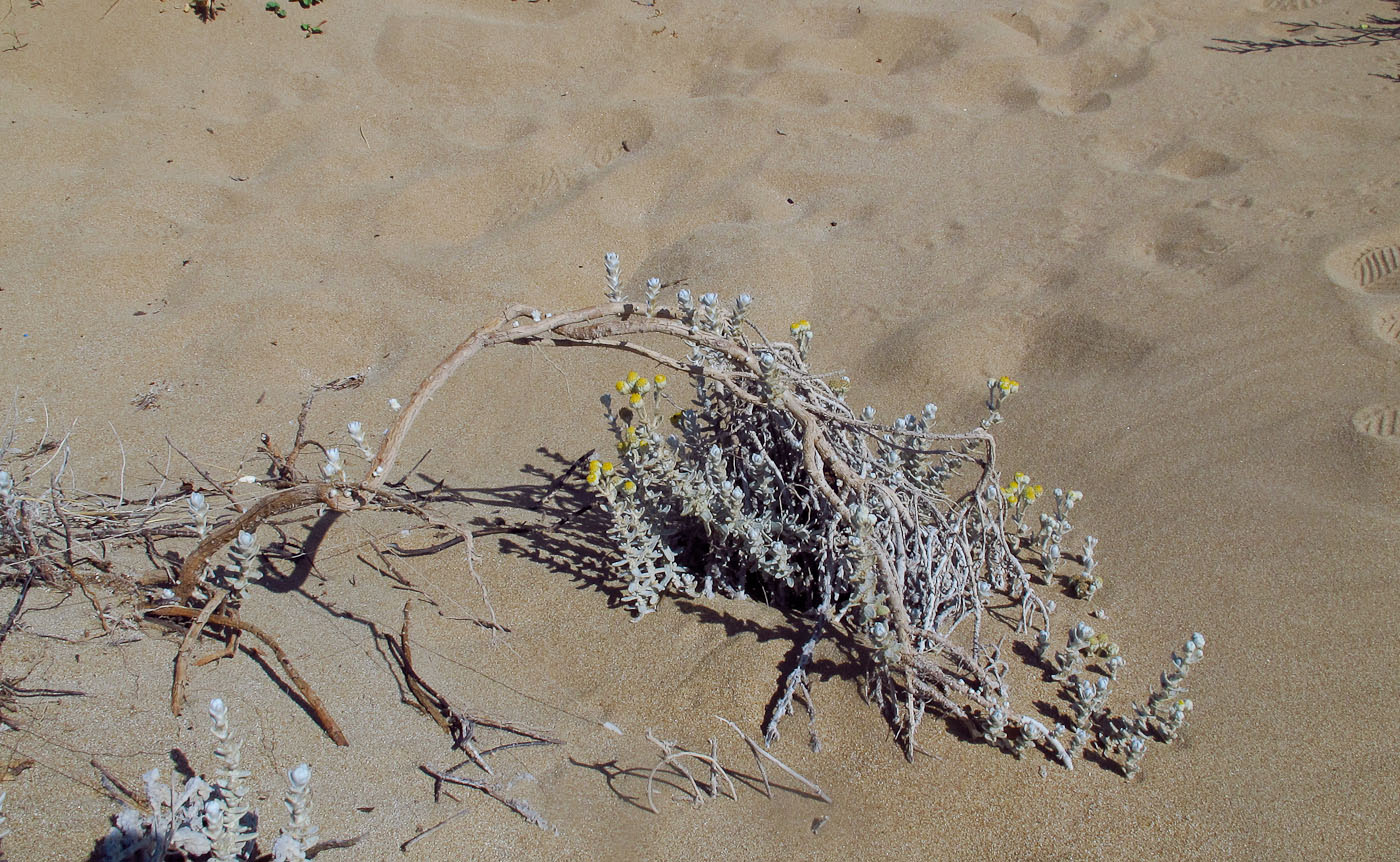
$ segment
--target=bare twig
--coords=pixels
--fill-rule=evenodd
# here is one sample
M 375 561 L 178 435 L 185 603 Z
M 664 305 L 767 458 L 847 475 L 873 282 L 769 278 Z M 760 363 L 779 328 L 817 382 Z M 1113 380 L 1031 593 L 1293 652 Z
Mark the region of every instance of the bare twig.
M 803 776 L 766 751 L 757 743 L 746 734 L 733 722 L 720 716 L 715 717 L 734 730 L 749 747 L 764 774 L 765 787 L 768 787 L 767 775 L 763 768 L 763 761 L 765 760 L 775 765 L 808 788 L 819 798 L 824 801 L 830 803 L 831 799 L 818 785 Z
M 171 708 L 173 715 L 181 715 L 187 681 L 187 669 L 189 653 L 215 610 L 224 602 L 228 595 L 228 590 L 216 589 L 208 601 L 190 626 L 177 651 L 175 660 L 171 694 Z
M 202 478 L 214 489 L 227 499 L 234 510 L 241 513 L 245 509 L 235 498 L 231 489 L 225 484 L 215 479 L 194 459 L 186 453 L 167 436 L 166 441 L 171 448 L 189 463 Z
M 283 650 L 273 637 L 253 624 L 222 615 L 212 615 L 207 618 L 207 623 L 247 632 L 260 640 L 268 646 L 301 695 L 318 723 L 337 745 L 345 746 L 350 743 L 309 684 L 296 670 Z M 190 619 L 198 618 L 204 611 L 181 606 L 163 606 L 146 610 L 146 616 L 169 616 Z
M 496 785 L 450 774 L 425 764 L 419 768 L 434 779 L 436 784 L 448 783 L 480 791 L 504 805 L 530 823 L 543 830 L 550 828 L 547 821 L 525 801 L 506 796 L 502 788 Z M 413 841 L 422 836 L 425 831 L 404 844 L 405 849 Z
M 99 762 L 96 758 L 91 758 L 90 763 L 100 774 L 104 788 L 115 801 L 128 805 L 144 814 L 150 814 L 150 805 L 144 793 L 138 793 L 129 787 Z
M 488 773 L 492 771 L 472 743 L 472 736 L 476 727 L 487 727 L 524 737 L 532 743 L 560 745 L 563 741 L 543 733 L 508 721 L 461 712 L 422 678 L 413 666 L 410 633 L 410 602 L 406 602 L 403 611 L 404 618 L 398 643 L 389 638 L 390 651 L 394 654 L 409 690 L 422 711 L 434 720 L 454 740 L 454 746 L 468 754 L 476 764 Z
M 657 772 L 669 765 L 690 782 L 694 801 L 698 805 L 703 804 L 705 797 L 701 794 L 699 783 L 680 761 L 684 758 L 691 758 L 707 765 L 711 771 L 711 782 L 717 777 L 724 781 L 729 798 L 737 800 L 737 793 L 732 780 L 715 755 L 715 743 L 712 739 L 712 754 L 710 755 L 680 749 L 672 742 L 661 740 L 648 729 L 646 738 L 662 750 L 662 757 L 649 772 L 647 782 L 647 804 L 653 814 L 660 814 L 654 803 L 654 783 Z M 711 784 L 711 796 L 717 785 Z

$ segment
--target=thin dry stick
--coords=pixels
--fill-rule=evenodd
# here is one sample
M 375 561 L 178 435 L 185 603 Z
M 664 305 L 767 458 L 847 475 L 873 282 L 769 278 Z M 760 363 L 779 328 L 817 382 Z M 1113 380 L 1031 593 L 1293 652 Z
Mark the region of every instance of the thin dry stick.
M 54 511 L 58 518 L 63 529 L 65 544 L 65 557 L 64 570 L 77 585 L 92 606 L 104 633 L 110 634 L 112 629 L 102 606 L 83 576 L 77 571 L 72 551 L 73 543 L 71 528 L 55 496 Z M 84 561 L 101 567 L 101 562 L 87 556 Z
M 419 768 L 439 783 L 448 783 L 481 791 L 509 808 L 528 822 L 542 829 L 549 829 L 549 823 L 525 801 L 507 797 L 500 787 L 488 783 L 449 774 L 424 764 Z
M 219 660 L 236 656 L 239 643 L 240 632 L 235 630 L 231 635 L 223 648 L 197 659 L 194 663 L 194 667 L 201 667 Z
M 450 724 L 451 710 L 445 706 L 445 702 L 437 693 L 430 690 L 419 678 L 412 666 L 412 657 L 409 636 L 411 602 L 405 602 L 399 644 L 399 656 L 401 669 L 408 687 L 423 712 L 429 716 L 450 736 L 453 732 Z
M 57 580 L 58 573 L 48 558 L 48 553 L 44 551 L 35 538 L 32 526 L 35 516 L 33 504 L 25 502 L 20 505 L 17 530 L 22 538 L 22 548 L 29 558 L 32 570 L 36 571 L 46 580 L 52 582 Z
M 524 737 L 532 744 L 546 744 L 561 745 L 563 741 L 511 722 L 460 712 L 419 675 L 412 665 L 412 654 L 409 637 L 409 603 L 405 603 L 404 620 L 398 645 L 390 639 L 391 651 L 397 651 L 396 659 L 411 692 L 422 709 L 452 737 L 455 744 L 468 746 L 465 750 L 479 766 L 490 774 L 491 770 L 485 763 L 483 757 L 471 744 L 470 729 L 479 726 L 492 728 Z
M 648 776 L 647 789 L 648 806 L 653 814 L 660 814 L 654 803 L 654 782 L 656 774 L 663 768 L 670 765 L 691 783 L 693 797 L 697 805 L 703 804 L 704 798 L 701 793 L 698 782 L 679 760 L 686 757 L 695 759 L 710 766 L 712 782 L 716 775 L 723 779 L 728 788 L 727 796 L 737 801 L 737 793 L 732 780 L 714 755 L 707 755 L 696 752 L 676 749 L 673 744 L 659 739 L 648 729 L 646 738 L 661 748 L 663 757 L 651 770 Z M 715 743 L 712 739 L 712 751 L 715 750 Z M 712 791 L 717 785 L 711 784 Z
M 408 848 L 420 840 L 424 838 L 470 811 L 470 806 L 464 806 L 435 825 L 422 829 L 413 836 L 400 844 L 400 848 L 401 852 L 407 852 Z
M 654 779 L 657 772 L 668 765 L 672 766 L 691 782 L 693 795 L 697 804 L 703 803 L 704 799 L 697 781 L 685 767 L 679 762 L 681 758 L 690 757 L 707 764 L 711 770 L 712 779 L 716 775 L 723 779 L 728 788 L 726 794 L 732 799 L 737 799 L 737 795 L 731 779 L 721 765 L 711 756 L 689 751 L 676 751 L 665 756 L 649 773 L 647 794 L 648 806 L 652 813 L 660 814 L 654 803 Z
M 96 758 L 92 758 L 89 763 L 99 772 L 105 788 L 114 800 L 132 807 L 144 814 L 150 814 L 150 804 L 144 793 L 139 794 L 125 784 L 99 762 Z
M 803 776 L 766 751 L 745 733 L 733 722 L 720 716 L 714 716 L 719 720 L 733 729 L 750 748 L 764 773 L 765 786 L 768 786 L 766 773 L 763 769 L 761 758 L 773 763 L 789 775 L 813 791 L 821 800 L 830 803 L 831 799 L 818 785 Z
M 215 479 L 196 461 L 189 455 L 182 450 L 167 436 L 166 441 L 171 448 L 188 462 L 205 481 L 227 499 L 235 510 L 240 513 L 244 511 L 243 507 L 235 498 L 231 490 L 224 484 Z
M 187 631 L 177 652 L 175 660 L 171 694 L 171 705 L 172 713 L 177 716 L 181 714 L 187 683 L 189 653 L 198 639 L 213 613 L 228 596 L 228 590 L 215 589 L 210 599 L 201 610 Z
M 21 586 L 18 597 L 5 622 L 0 628 L 0 646 L 2 646 L 9 633 L 17 621 L 22 608 L 33 581 L 35 570 L 31 568 Z
M 125 485 L 126 455 L 124 445 L 112 422 L 109 421 L 109 426 L 118 445 L 121 457 L 121 462 L 119 476 L 119 481 L 118 504 L 122 506 L 126 505 L 126 500 L 124 491 Z
M 273 637 L 253 624 L 220 615 L 213 615 L 208 618 L 208 623 L 246 632 L 259 639 L 269 647 L 305 701 L 317 722 L 338 745 L 345 746 L 349 744 L 345 735 L 309 684 L 296 670 L 283 650 Z M 147 616 L 170 616 L 191 619 L 198 617 L 203 611 L 181 606 L 162 606 L 145 611 Z
M 0 628 L 0 647 L 18 620 L 36 573 L 50 580 L 54 578 L 53 568 L 44 555 L 35 538 L 30 524 L 33 518 L 32 504 L 23 501 L 18 508 L 18 522 L 7 514 L 11 529 L 20 537 L 21 550 L 28 558 L 29 568 L 16 600 L 4 624 Z
M 322 839 L 308 848 L 305 853 L 307 859 L 314 859 L 321 852 L 332 849 L 346 849 L 354 846 L 368 836 L 370 832 L 365 832 L 352 838 L 334 839 Z

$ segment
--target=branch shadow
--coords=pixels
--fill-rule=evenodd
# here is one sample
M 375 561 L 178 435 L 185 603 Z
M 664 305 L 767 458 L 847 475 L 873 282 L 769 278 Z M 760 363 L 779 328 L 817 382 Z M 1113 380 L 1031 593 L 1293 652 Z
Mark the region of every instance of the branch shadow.
M 1345 47 L 1366 46 L 1373 47 L 1400 40 L 1400 17 L 1386 17 L 1369 13 L 1360 22 L 1349 23 L 1310 21 L 1279 21 L 1275 23 L 1286 28 L 1287 35 L 1278 38 L 1258 40 L 1226 38 L 1214 38 L 1214 44 L 1205 46 L 1208 50 L 1239 54 L 1266 53 L 1285 48 L 1310 47 Z M 1400 73 L 1370 73 L 1374 76 L 1400 83 Z M 1400 0 L 1387 0 L 1395 13 L 1400 14 Z

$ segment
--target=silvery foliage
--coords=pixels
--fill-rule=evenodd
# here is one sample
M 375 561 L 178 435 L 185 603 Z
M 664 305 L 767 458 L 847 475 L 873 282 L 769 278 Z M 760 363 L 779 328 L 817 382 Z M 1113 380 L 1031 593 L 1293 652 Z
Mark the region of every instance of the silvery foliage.
M 1151 692 L 1146 706 L 1134 704 L 1132 715 L 1110 718 L 1111 729 L 1101 740 L 1104 750 L 1124 753 L 1123 771 L 1129 779 L 1139 772 L 1148 741 L 1153 738 L 1167 744 L 1178 738 L 1194 705 L 1191 699 L 1184 696 L 1188 690 L 1185 683 L 1191 667 L 1204 658 L 1205 637 L 1200 633 L 1194 633 L 1171 657 L 1172 669 L 1161 674 L 1159 687 Z
M 289 824 L 273 844 L 273 862 L 305 862 L 307 850 L 315 844 L 318 836 L 318 830 L 311 822 L 311 806 L 310 787 L 311 771 L 308 764 L 302 763 L 288 772 L 289 790 L 283 802 L 288 812 Z
M 663 593 L 759 599 L 779 607 L 815 613 L 814 640 L 826 624 L 845 624 L 863 636 L 871 662 L 871 695 L 896 710 L 909 704 L 899 723 L 910 731 L 922 715 L 924 701 L 899 690 L 893 671 L 913 653 L 932 653 L 951 631 L 970 617 L 977 632 L 993 591 L 1021 606 L 1021 628 L 1036 614 L 1048 616 L 1001 525 L 1003 505 L 989 469 L 986 428 L 1000 420 L 998 397 L 981 432 L 942 436 L 931 431 L 937 408 L 931 404 L 888 425 L 876 425 L 871 407 L 858 413 L 845 402 L 844 377 L 831 382 L 811 372 L 806 361 L 812 333 L 806 320 L 792 326 L 796 344 L 750 338 L 744 319 L 751 300 L 743 295 L 727 309 L 713 293 L 696 298 L 683 288 L 669 313 L 690 328 L 691 403 L 676 403 L 657 389 L 622 381 L 602 400 L 617 440 L 620 464 L 589 473 L 611 516 L 610 534 L 620 554 L 614 565 L 625 585 L 622 599 L 638 617 L 652 610 Z M 861 493 L 827 474 L 843 505 L 836 506 L 814 480 L 803 443 L 811 432 L 789 408 L 794 400 L 818 417 L 834 452 L 864 480 Z M 881 558 L 897 564 L 912 637 L 902 642 L 879 572 Z M 706 336 L 729 338 L 758 359 L 754 370 Z M 1006 687 L 998 682 L 978 694 L 981 699 L 1003 701 Z
M 663 380 L 631 372 L 602 401 L 617 442 L 619 463 L 593 461 L 587 478 L 604 500 L 624 601 L 638 618 L 653 610 L 664 593 L 753 599 L 811 615 L 812 628 L 764 730 L 770 743 L 798 691 L 810 701 L 804 669 L 826 628 L 839 625 L 856 636 L 867 660 L 867 694 L 885 709 L 913 758 L 913 732 L 929 706 L 962 720 L 987 742 L 1017 754 L 1038 746 L 1068 767 L 1091 740 L 1106 751 L 1122 751 L 1129 775 L 1138 769 L 1149 735 L 1167 742 L 1178 733 L 1193 705 L 1183 695 L 1186 670 L 1201 658 L 1204 639 L 1196 634 L 1175 657 L 1158 693 L 1132 717 L 1115 717 L 1107 709 L 1109 685 L 1125 664 L 1116 644 L 1081 621 L 1071 629 L 1064 651 L 1052 650 L 1049 627 L 1056 603 L 1039 598 L 1020 555 L 1035 561 L 1048 585 L 1068 555 L 1061 551 L 1080 492 L 1057 489 L 1037 535 L 1021 520 L 1041 489 L 1024 477 L 1001 489 L 990 434 L 1017 382 L 1008 377 L 988 379 L 987 415 L 967 433 L 935 432 L 936 405 L 879 425 L 873 408 L 855 409 L 846 403 L 847 378 L 812 373 L 808 364 L 813 333 L 807 320 L 792 325 L 793 343 L 767 339 L 745 320 L 753 300 L 744 294 L 729 306 L 711 292 L 696 297 L 682 288 L 671 307 L 657 306 L 658 281 L 626 309 L 680 325 L 663 327 L 685 339 L 690 353 L 680 361 L 662 358 L 663 370 L 690 373 L 691 394 L 677 402 Z M 983 627 L 998 619 L 1029 639 L 1052 679 L 1069 688 L 1074 721 L 1050 726 L 1012 709 L 1002 650 Z M 1073 595 L 1090 599 L 1103 584 L 1094 569 L 1097 538 L 1085 537 L 1078 573 L 1059 576 Z M 625 303 L 616 255 L 606 258 L 609 299 Z M 1087 684 L 1081 678 L 1092 659 L 1106 678 Z
M 8 471 L 0 470 L 0 512 L 7 514 L 18 505 L 19 497 L 12 476 Z
M 116 815 L 113 826 L 99 844 L 97 857 L 105 862 L 160 862 L 171 849 L 188 858 L 206 857 L 213 846 L 207 833 L 204 810 L 212 792 L 211 786 L 200 776 L 192 777 L 178 790 L 160 781 L 160 771 L 153 768 L 142 775 L 151 812 L 148 816 L 129 808 Z
M 95 858 L 104 862 L 162 862 L 175 853 L 180 859 L 228 862 L 251 859 L 256 854 L 257 814 L 247 805 L 249 772 L 241 768 L 241 741 L 231 735 L 225 702 L 216 698 L 210 703 L 211 731 L 215 738 L 214 752 L 218 765 L 212 781 L 198 775 L 187 780 L 181 789 L 162 782 L 157 768 L 142 775 L 150 809 L 149 815 L 127 808 L 117 815 L 107 835 L 99 842 Z M 273 846 L 273 862 L 301 862 L 317 837 L 317 829 L 310 823 L 309 768 L 304 763 L 288 773 L 291 788 L 286 800 L 291 822 Z

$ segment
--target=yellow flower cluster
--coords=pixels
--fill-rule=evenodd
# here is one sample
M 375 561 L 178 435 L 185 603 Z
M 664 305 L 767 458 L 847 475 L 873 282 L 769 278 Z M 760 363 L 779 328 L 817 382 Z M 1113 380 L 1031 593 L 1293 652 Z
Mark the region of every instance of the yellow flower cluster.
M 615 388 L 617 392 L 628 396 L 628 402 L 630 406 L 637 406 L 642 402 L 643 396 L 654 388 L 659 391 L 666 386 L 667 378 L 663 373 L 649 379 L 632 370 L 627 374 L 626 378 L 615 382 Z
M 790 328 L 800 356 L 805 363 L 807 359 L 813 335 L 810 322 L 804 319 L 792 324 Z
M 629 425 L 625 429 L 623 433 L 623 439 L 619 440 L 616 445 L 618 451 L 621 455 L 634 448 L 640 449 L 650 444 L 646 436 L 639 434 L 637 428 Z
M 1011 394 L 1017 392 L 1019 388 L 1019 383 L 1007 376 L 1004 375 L 996 380 L 996 386 L 1001 390 L 1003 394 Z
M 605 476 L 611 475 L 615 469 L 612 462 L 605 462 L 594 459 L 590 461 L 589 470 L 586 479 L 589 485 L 597 485 L 601 480 Z
M 1043 488 L 1040 484 L 1032 485 L 1028 476 L 1020 471 L 1014 474 L 1012 483 L 1001 490 L 1008 504 L 1015 505 L 1022 502 L 1026 504 L 1032 503 L 1043 492 Z

